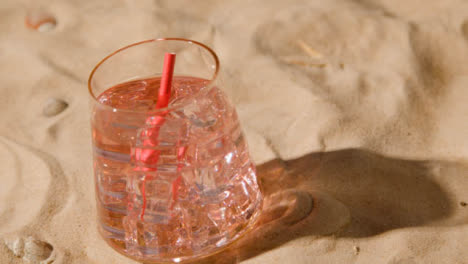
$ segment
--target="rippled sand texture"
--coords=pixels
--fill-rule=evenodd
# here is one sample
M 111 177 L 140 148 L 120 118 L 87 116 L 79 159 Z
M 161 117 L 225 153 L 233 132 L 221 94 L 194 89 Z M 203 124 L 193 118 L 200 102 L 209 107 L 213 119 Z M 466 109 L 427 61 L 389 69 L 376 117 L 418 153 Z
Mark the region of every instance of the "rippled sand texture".
M 460 0 L 374 0 L 300 0 L 174 1 L 164 0 L 122 1 L 61 1 L 3 0 L 0 5 L 0 238 L 0 263 L 135 263 L 110 249 L 97 234 L 92 172 L 88 98 L 86 83 L 89 72 L 102 57 L 126 44 L 155 37 L 176 36 L 196 39 L 214 48 L 221 58 L 223 88 L 236 105 L 252 155 L 258 165 L 259 177 L 266 197 L 265 210 L 256 231 L 245 237 L 225 252 L 207 259 L 205 263 L 361 263 L 468 263 L 468 63 L 468 2 Z

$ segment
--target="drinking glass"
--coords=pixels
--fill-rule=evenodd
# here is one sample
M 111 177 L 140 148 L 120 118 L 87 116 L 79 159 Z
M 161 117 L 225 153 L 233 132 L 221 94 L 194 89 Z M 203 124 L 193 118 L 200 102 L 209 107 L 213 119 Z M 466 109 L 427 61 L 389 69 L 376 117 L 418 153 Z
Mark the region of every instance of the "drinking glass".
M 176 263 L 210 255 L 222 249 L 248 231 L 256 221 L 262 206 L 262 196 L 257 183 L 255 168 L 249 156 L 246 142 L 241 130 L 236 111 L 219 87 L 219 61 L 217 55 L 205 45 L 192 40 L 173 38 L 147 40 L 133 44 L 118 50 L 103 59 L 92 71 L 88 83 L 91 100 L 91 119 L 95 184 L 99 231 L 107 243 L 119 252 L 138 261 Z M 166 108 L 155 108 L 164 58 L 166 52 L 176 53 L 176 58 L 170 103 Z M 147 156 L 144 162 L 138 157 Z

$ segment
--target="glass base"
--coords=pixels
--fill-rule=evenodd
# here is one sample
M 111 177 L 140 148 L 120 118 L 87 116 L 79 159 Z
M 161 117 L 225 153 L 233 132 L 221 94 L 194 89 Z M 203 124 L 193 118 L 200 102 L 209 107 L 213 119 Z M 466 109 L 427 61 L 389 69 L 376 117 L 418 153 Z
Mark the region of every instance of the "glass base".
M 219 241 L 223 240 L 226 236 L 230 235 L 233 237 L 227 240 L 220 246 L 216 246 L 216 242 L 205 247 L 207 248 L 196 250 L 201 253 L 192 255 L 155 258 L 151 257 L 152 258 L 141 257 L 130 254 L 126 251 L 126 246 L 125 241 L 115 239 L 106 237 L 105 232 L 100 224 L 98 229 L 101 236 L 106 242 L 110 246 L 119 253 L 134 260 L 149 264 L 182 263 L 200 260 L 216 254 L 224 250 L 228 247 L 251 231 L 252 231 L 258 220 L 263 207 L 263 198 L 260 193 L 254 205 L 255 210 L 247 224 L 243 228 L 239 230 L 232 236 L 232 234 L 228 234 L 219 237 Z

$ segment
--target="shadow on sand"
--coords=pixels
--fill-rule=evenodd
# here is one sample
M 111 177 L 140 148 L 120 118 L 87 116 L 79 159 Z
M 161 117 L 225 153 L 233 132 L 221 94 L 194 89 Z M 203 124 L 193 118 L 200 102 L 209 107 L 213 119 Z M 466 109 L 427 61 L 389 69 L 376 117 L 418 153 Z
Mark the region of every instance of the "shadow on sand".
M 420 226 L 449 215 L 453 209 L 447 195 L 431 177 L 431 170 L 424 161 L 413 161 L 390 158 L 357 148 L 332 152 L 309 154 L 290 161 L 276 160 L 257 166 L 258 176 L 265 198 L 264 209 L 255 229 L 224 251 L 196 263 L 232 264 L 253 257 L 297 238 L 307 236 L 322 236 L 332 234 L 337 237 L 363 237 L 372 236 L 397 228 Z

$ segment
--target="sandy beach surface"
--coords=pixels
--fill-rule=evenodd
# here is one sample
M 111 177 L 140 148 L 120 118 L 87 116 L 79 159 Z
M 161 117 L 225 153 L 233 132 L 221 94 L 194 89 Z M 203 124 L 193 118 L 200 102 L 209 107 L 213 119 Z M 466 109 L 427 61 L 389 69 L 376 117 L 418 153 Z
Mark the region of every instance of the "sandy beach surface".
M 468 63 L 468 2 L 460 0 L 327 0 L 239 0 L 229 1 L 207 0 L 132 0 L 81 1 L 1 0 L 0 8 L 0 263 L 137 263 L 113 251 L 97 234 L 92 166 L 87 79 L 92 68 L 107 54 L 127 44 L 158 37 L 184 37 L 204 42 L 216 51 L 221 60 L 223 89 L 236 106 L 266 198 L 265 211 L 257 230 L 236 243 L 225 252 L 207 259 L 204 263 L 291 263 L 295 264 L 334 263 L 404 264 L 421 263 L 468 263 Z M 34 30 L 34 21 L 46 14 L 57 23 Z

